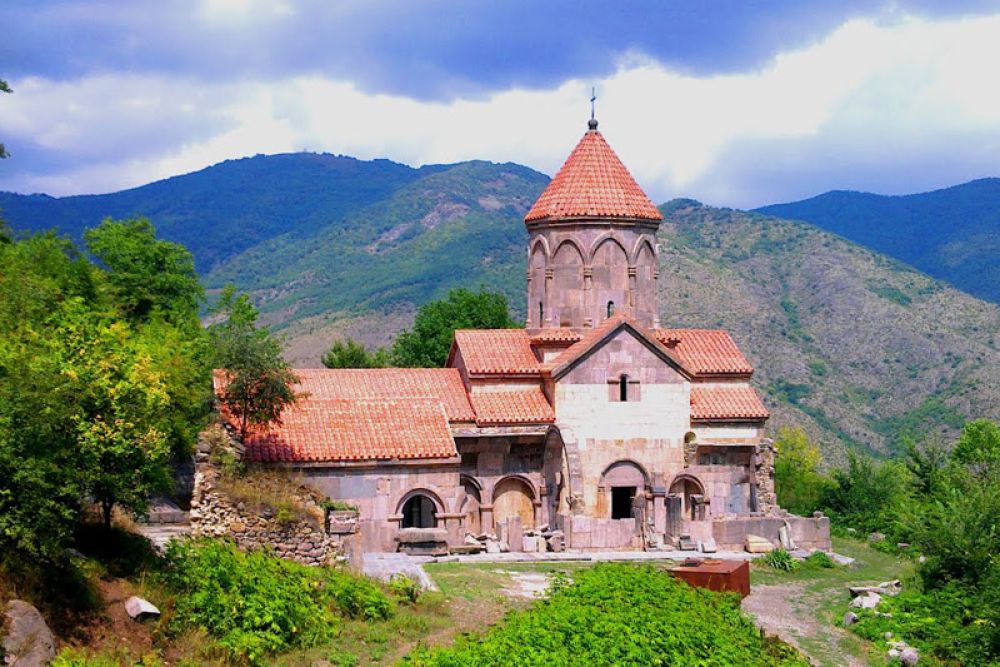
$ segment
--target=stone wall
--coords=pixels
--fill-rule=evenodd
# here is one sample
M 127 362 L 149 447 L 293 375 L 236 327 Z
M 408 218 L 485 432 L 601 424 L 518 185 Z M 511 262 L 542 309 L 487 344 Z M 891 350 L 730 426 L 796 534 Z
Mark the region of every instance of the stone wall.
M 191 534 L 195 537 L 223 537 L 233 539 L 240 548 L 250 550 L 266 548 L 274 550 L 279 556 L 308 565 L 329 565 L 353 551 L 351 544 L 356 527 L 351 526 L 349 520 L 339 515 L 336 529 L 328 532 L 326 512 L 321 504 L 323 498 L 310 488 L 289 483 L 288 488 L 290 499 L 307 518 L 295 517 L 291 520 L 270 508 L 256 509 L 247 507 L 246 503 L 233 501 L 219 487 L 221 472 L 216 455 L 220 449 L 235 456 L 240 455 L 235 445 L 220 426 L 208 428 L 199 441 L 190 514 Z

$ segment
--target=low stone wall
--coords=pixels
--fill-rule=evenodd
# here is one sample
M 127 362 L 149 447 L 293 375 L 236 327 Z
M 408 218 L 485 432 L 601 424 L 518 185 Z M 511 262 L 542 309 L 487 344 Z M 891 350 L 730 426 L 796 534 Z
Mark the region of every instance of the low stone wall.
M 225 447 L 226 434 L 209 428 L 199 443 L 190 514 L 191 536 L 230 537 L 241 548 L 247 550 L 270 548 L 279 556 L 308 565 L 331 565 L 352 551 L 350 542 L 355 530 L 343 512 L 336 513 L 334 530 L 328 530 L 328 518 L 321 504 L 323 499 L 317 492 L 307 487 L 289 484 L 290 499 L 309 517 L 290 520 L 286 517 L 278 517 L 275 511 L 267 508 L 257 511 L 231 499 L 219 489 L 221 469 L 212 461 L 212 448 Z
M 789 528 L 789 534 L 796 548 L 810 550 L 816 549 L 828 551 L 832 548 L 829 530 L 829 519 L 825 517 L 801 517 L 789 514 L 785 516 L 737 517 L 712 522 L 713 536 L 719 549 L 728 550 L 743 550 L 747 535 L 756 535 L 767 539 L 776 547 L 781 546 L 779 535 L 780 529 L 787 524 Z

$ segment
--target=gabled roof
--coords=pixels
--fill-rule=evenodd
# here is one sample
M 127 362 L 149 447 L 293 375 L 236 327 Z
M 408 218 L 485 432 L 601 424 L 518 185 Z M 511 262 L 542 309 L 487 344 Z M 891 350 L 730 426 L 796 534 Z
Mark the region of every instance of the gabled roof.
M 580 340 L 569 347 L 556 357 L 541 367 L 547 373 L 554 379 L 560 378 L 574 366 L 576 362 L 614 336 L 621 330 L 628 330 L 647 346 L 655 354 L 674 367 L 689 380 L 693 374 L 676 354 L 659 342 L 651 332 L 642 327 L 633 319 L 623 314 L 618 314 L 606 320 L 599 326 L 582 336 Z
M 540 388 L 474 392 L 470 398 L 476 412 L 476 424 L 482 426 L 509 424 L 531 424 L 554 423 L 555 414 Z
M 248 460 L 260 462 L 314 462 L 429 459 L 455 457 L 457 452 L 444 411 L 436 398 L 379 398 L 378 399 L 328 400 L 307 399 L 283 411 L 281 424 L 272 425 L 269 430 L 249 433 L 245 444 L 245 455 Z
M 694 329 L 656 329 L 654 334 L 660 342 L 671 348 L 682 361 L 698 376 L 711 375 L 751 375 L 755 369 L 746 358 L 728 332 L 724 330 Z
M 299 403 L 329 400 L 348 400 L 414 398 L 431 398 L 441 404 L 449 421 L 460 422 L 473 422 L 475 417 L 459 372 L 452 368 L 323 369 L 293 369 L 301 382 L 294 389 L 305 396 Z M 224 379 L 223 372 L 217 369 L 214 373 L 215 390 L 217 395 L 221 390 Z
M 525 218 L 525 222 L 549 218 L 572 218 L 585 217 L 662 220 L 662 215 L 634 179 L 593 123 L 593 129 L 586 132 L 559 171 L 540 196 Z
M 769 417 L 769 412 L 754 389 L 747 384 L 717 385 L 701 386 L 697 384 L 691 384 L 691 421 L 761 421 Z
M 469 374 L 508 375 L 538 374 L 540 369 L 538 360 L 533 353 L 527 332 L 523 329 L 492 329 L 488 330 L 456 330 L 448 363 L 449 367 L 453 362 L 456 348 L 460 353 Z

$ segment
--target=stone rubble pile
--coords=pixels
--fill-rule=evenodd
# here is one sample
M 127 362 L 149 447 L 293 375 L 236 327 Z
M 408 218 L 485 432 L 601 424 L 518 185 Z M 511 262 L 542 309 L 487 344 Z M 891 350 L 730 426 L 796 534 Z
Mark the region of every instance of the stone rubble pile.
M 849 606 L 853 608 L 868 609 L 875 609 L 882 600 L 883 596 L 894 597 L 900 593 L 902 586 L 899 580 L 880 582 L 877 586 L 853 586 L 848 589 L 853 598 Z M 891 662 L 897 662 L 907 667 L 912 667 L 919 662 L 919 653 L 917 649 L 908 645 L 904 640 L 894 640 L 892 632 L 885 632 L 885 638 L 889 647 L 886 657 Z M 844 615 L 843 623 L 845 627 L 857 622 L 859 618 L 852 610 Z M 892 613 L 874 610 L 872 615 L 884 618 L 892 618 Z
M 330 512 L 328 518 L 317 494 L 306 487 L 290 488 L 293 502 L 303 509 L 302 514 L 309 518 L 279 519 L 274 511 L 267 508 L 257 511 L 240 502 L 234 502 L 217 488 L 221 471 L 212 461 L 212 449 L 230 445 L 219 443 L 231 442 L 231 452 L 239 456 L 238 444 L 230 438 L 222 439 L 216 429 L 209 428 L 199 441 L 196 457 L 196 469 L 190 515 L 191 535 L 233 539 L 240 548 L 247 550 L 271 548 L 278 556 L 307 565 L 330 565 L 344 558 L 345 540 L 357 531 L 357 518 L 354 512 Z

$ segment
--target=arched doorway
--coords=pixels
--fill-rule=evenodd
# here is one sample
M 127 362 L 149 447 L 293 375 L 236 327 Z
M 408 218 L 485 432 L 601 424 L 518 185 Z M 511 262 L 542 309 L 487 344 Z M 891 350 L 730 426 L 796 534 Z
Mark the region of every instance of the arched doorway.
M 691 476 L 684 475 L 676 477 L 669 490 L 669 496 L 680 498 L 681 502 L 680 508 L 684 517 L 690 520 L 701 520 L 706 518 L 707 510 L 707 501 L 703 487 L 700 481 Z
M 647 475 L 641 465 L 629 460 L 623 460 L 612 463 L 602 474 L 599 487 L 607 497 L 598 499 L 599 516 L 609 516 L 613 519 L 640 518 L 636 513 L 636 498 L 638 494 L 644 494 L 648 483 Z
M 423 494 L 417 493 L 404 502 L 402 509 L 402 517 L 401 528 L 433 528 L 437 526 L 436 511 L 436 507 L 433 501 L 427 496 Z
M 494 487 L 493 498 L 493 508 L 494 520 L 497 524 L 519 515 L 524 527 L 534 527 L 535 521 L 534 494 L 527 482 L 517 477 L 510 477 L 502 480 Z

